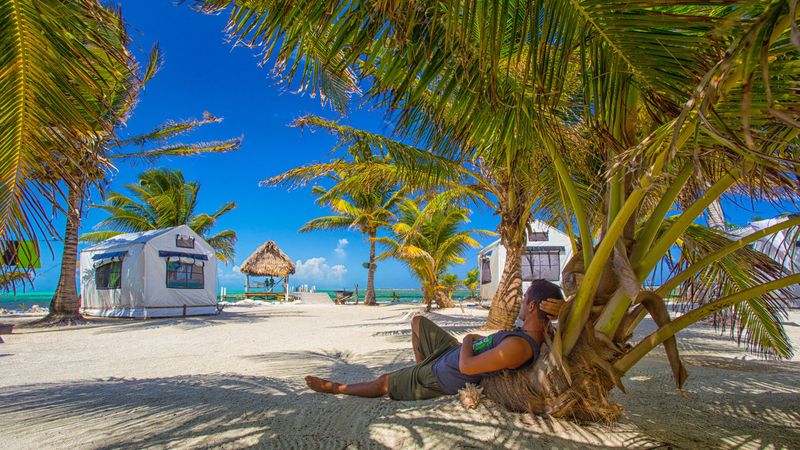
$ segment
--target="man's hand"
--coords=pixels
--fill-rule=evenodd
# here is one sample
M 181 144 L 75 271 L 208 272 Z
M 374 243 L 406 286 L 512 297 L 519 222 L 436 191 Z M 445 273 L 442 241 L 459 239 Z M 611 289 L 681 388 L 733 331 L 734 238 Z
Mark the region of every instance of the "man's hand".
M 485 337 L 477 334 L 468 334 L 466 335 L 465 335 L 462 341 L 462 343 L 470 343 L 470 344 L 475 340 Z
M 541 310 L 545 312 L 550 320 L 554 320 L 558 318 L 559 313 L 565 302 L 564 300 L 548 298 L 541 302 Z

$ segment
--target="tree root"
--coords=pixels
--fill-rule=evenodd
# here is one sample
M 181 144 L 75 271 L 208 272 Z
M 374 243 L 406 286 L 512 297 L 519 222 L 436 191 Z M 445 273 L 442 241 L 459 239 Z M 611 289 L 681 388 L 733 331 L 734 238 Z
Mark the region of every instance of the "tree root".
M 29 323 L 24 326 L 29 327 L 53 327 L 68 326 L 85 325 L 89 323 L 81 314 L 67 314 L 51 313 L 43 318 Z

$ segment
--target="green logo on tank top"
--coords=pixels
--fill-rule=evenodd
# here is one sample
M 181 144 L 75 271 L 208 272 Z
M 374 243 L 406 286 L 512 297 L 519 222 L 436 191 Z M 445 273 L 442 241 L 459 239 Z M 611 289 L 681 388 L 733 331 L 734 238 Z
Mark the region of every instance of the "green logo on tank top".
M 473 354 L 477 354 L 483 351 L 492 345 L 493 339 L 493 334 L 482 338 L 474 342 L 473 343 Z

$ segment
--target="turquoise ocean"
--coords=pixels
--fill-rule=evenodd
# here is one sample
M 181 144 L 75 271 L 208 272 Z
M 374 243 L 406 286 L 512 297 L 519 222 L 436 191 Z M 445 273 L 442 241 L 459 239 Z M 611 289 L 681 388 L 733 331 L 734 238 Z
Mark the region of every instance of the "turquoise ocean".
M 18 310 L 27 309 L 34 305 L 38 305 L 45 308 L 49 305 L 54 293 L 52 292 L 35 292 L 30 292 L 4 293 L 0 294 L 0 308 L 10 310 Z M 422 296 L 420 289 L 377 289 L 376 294 L 378 303 L 419 303 Z M 469 296 L 468 291 L 458 291 L 453 295 L 454 299 L 462 299 Z M 321 290 L 317 292 L 324 292 L 329 294 L 333 300 L 335 297 L 334 290 Z M 242 290 L 229 290 L 228 295 L 244 294 Z M 364 291 L 359 291 L 360 300 L 363 300 Z

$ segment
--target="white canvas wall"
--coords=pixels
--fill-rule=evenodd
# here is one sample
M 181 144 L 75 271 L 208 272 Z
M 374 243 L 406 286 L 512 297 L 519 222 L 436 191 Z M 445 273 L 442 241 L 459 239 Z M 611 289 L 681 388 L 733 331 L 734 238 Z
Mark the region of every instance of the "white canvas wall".
M 100 243 L 81 252 L 81 281 L 82 311 L 89 315 L 138 318 L 212 314 L 216 313 L 216 259 L 214 250 L 199 236 L 185 225 L 168 229 L 122 235 Z M 203 262 L 204 285 L 202 289 L 167 288 L 167 257 L 159 255 L 159 251 L 176 252 L 192 255 L 204 255 L 207 260 Z M 97 289 L 95 283 L 95 256 L 121 251 L 128 253 L 122 258 L 121 289 Z M 177 234 L 195 237 L 195 248 L 183 248 L 176 245 Z
M 490 244 L 481 251 L 478 256 L 478 261 L 479 267 L 481 267 L 483 258 L 488 257 L 492 278 L 490 283 L 480 284 L 480 295 L 482 301 L 491 301 L 498 288 L 506 258 L 506 249 L 502 246 L 499 240 Z M 526 247 L 535 248 L 563 247 L 564 251 L 560 254 L 559 261 L 559 276 L 565 265 L 573 255 L 571 244 L 567 235 L 559 230 L 540 221 L 533 221 L 530 228 L 533 233 L 542 232 L 547 232 L 547 241 L 537 241 L 529 240 Z M 523 281 L 522 291 L 527 290 L 530 285 L 530 281 Z M 560 275 L 559 280 L 554 282 L 560 285 Z
M 90 252 L 81 252 L 80 266 L 81 270 L 81 304 L 85 314 L 102 316 L 107 315 L 122 315 L 124 310 L 130 314 L 133 309 L 144 306 L 144 280 L 142 276 L 144 265 L 144 260 L 142 256 L 143 244 L 133 244 L 123 247 L 116 247 L 100 249 Z M 96 260 L 92 257 L 118 251 L 124 251 L 128 253 L 122 258 L 121 289 L 97 289 L 95 284 Z
M 216 293 L 217 289 L 216 276 L 217 272 L 215 252 L 203 239 L 195 235 L 195 249 L 177 248 L 175 240 L 175 233 L 168 233 L 157 237 L 150 241 L 144 250 L 145 258 L 148 262 L 145 266 L 145 295 L 148 299 L 148 303 L 155 306 L 179 306 L 186 305 L 192 310 L 199 306 L 208 305 L 216 305 Z M 166 287 L 166 268 L 167 258 L 159 256 L 159 251 L 169 251 L 192 254 L 203 254 L 209 259 L 204 262 L 203 270 L 204 274 L 204 289 L 179 289 Z M 182 234 L 191 229 L 186 228 Z
M 778 232 L 770 236 L 763 237 L 752 244 L 753 249 L 762 252 L 784 266 L 789 273 L 800 273 L 800 252 L 797 248 L 800 237 L 800 227 L 791 227 Z M 743 237 L 785 221 L 789 217 L 778 217 L 770 219 L 755 221 L 731 232 L 738 237 Z M 800 285 L 794 285 L 787 288 L 792 298 L 788 299 L 792 307 L 800 307 Z

